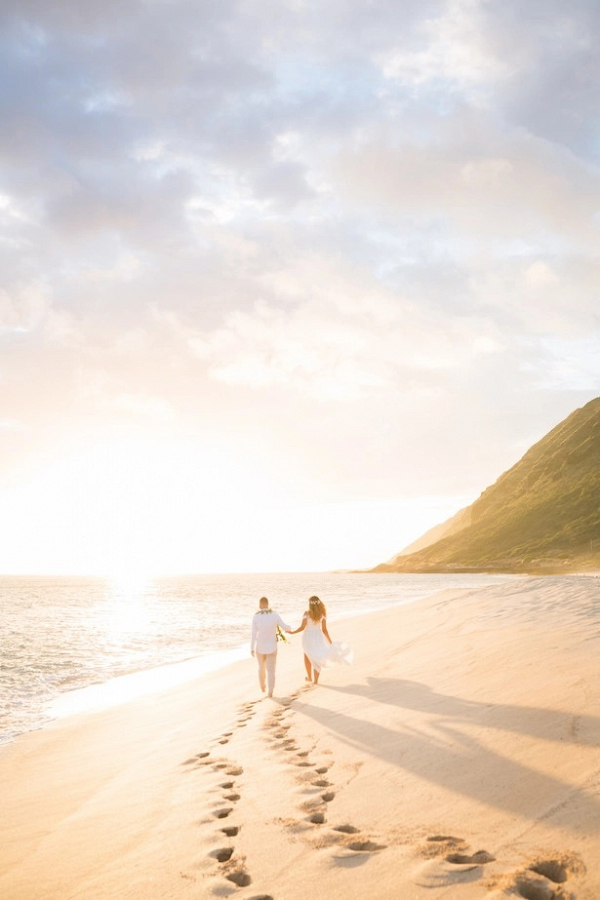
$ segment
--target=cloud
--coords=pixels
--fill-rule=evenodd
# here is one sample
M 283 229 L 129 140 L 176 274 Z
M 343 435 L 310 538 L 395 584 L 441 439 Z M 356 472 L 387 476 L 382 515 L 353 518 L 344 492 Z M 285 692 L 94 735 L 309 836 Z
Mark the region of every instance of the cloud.
M 2 12 L 0 131 L 0 339 L 2 343 L 2 420 L 24 423 L 13 446 L 1 449 L 6 471 L 24 454 L 44 456 L 45 448 L 114 429 L 171 430 L 220 446 L 251 448 L 290 490 L 336 499 L 426 493 L 462 495 L 479 490 L 578 403 L 598 393 L 598 371 L 591 357 L 600 337 L 598 243 L 600 192 L 596 127 L 600 77 L 592 40 L 600 14 L 594 4 L 464 0 L 306 4 L 286 0 L 89 3 L 25 1 Z
M 111 175 L 96 171 L 74 177 L 71 185 L 47 205 L 46 213 L 47 223 L 50 228 L 60 228 L 80 238 L 82 234 L 100 231 L 113 231 L 123 235 L 129 233 L 131 242 L 144 244 L 158 234 L 164 236 L 165 232 L 177 233 L 185 227 L 183 222 L 184 204 L 193 192 L 193 183 L 191 178 L 183 172 L 168 174 L 160 178 L 146 175 L 138 169 L 132 169 L 128 176 L 115 167 Z
M 0 336 L 7 333 L 25 333 L 30 331 L 40 324 L 48 307 L 48 299 L 44 286 L 40 283 L 33 282 L 26 284 L 16 282 L 10 290 L 0 289 Z
M 448 117 L 438 130 L 435 143 L 424 147 L 410 140 L 399 141 L 391 131 L 370 139 L 351 151 L 342 151 L 332 167 L 338 188 L 353 202 L 379 206 L 386 204 L 425 223 L 438 220 L 445 222 L 452 239 L 452 230 L 484 248 L 494 242 L 515 243 L 519 241 L 547 247 L 560 240 L 562 252 L 583 244 L 590 248 L 597 241 L 598 227 L 596 212 L 600 196 L 600 180 L 598 172 L 572 156 L 530 136 L 512 132 L 499 133 L 486 114 L 460 111 Z
M 256 390 L 284 388 L 322 403 L 393 396 L 401 386 L 408 391 L 416 385 L 431 385 L 433 380 L 480 358 L 503 349 L 498 333 L 484 317 L 464 315 L 459 318 L 442 308 L 428 309 L 409 296 L 401 296 L 374 281 L 369 271 L 357 265 L 337 266 L 326 257 L 314 253 L 300 269 L 292 261 L 275 271 L 261 273 L 247 293 L 261 293 L 273 299 L 260 301 L 250 308 L 227 313 L 218 327 L 204 330 L 182 320 L 175 311 L 159 313 L 165 326 L 205 365 L 208 376 L 215 380 Z
M 438 15 L 431 17 L 424 17 L 421 21 L 417 42 L 409 47 L 393 48 L 382 53 L 378 60 L 385 78 L 398 82 L 414 90 L 438 83 L 443 83 L 448 94 L 453 91 L 469 99 L 477 105 L 489 102 L 488 97 L 498 82 L 507 77 L 510 72 L 510 63 L 495 52 L 486 30 L 486 17 L 483 5 L 475 0 L 451 0 L 446 5 L 440 5 Z

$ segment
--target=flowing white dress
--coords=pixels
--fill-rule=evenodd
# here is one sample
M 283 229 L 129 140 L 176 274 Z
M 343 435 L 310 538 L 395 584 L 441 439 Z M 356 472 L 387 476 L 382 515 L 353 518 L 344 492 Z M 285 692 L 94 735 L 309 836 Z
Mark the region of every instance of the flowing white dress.
M 302 635 L 302 645 L 304 653 L 309 659 L 314 669 L 319 672 L 323 667 L 331 666 L 342 663 L 351 664 L 353 660 L 353 652 L 350 647 L 342 642 L 336 641 L 330 644 L 327 640 L 322 630 L 325 619 L 323 618 L 316 622 L 306 613 L 306 625 Z

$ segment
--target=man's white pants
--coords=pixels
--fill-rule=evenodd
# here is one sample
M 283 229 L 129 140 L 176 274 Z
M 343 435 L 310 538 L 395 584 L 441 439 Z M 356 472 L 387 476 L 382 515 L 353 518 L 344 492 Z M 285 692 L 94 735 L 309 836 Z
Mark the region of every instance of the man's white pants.
M 259 681 L 262 692 L 268 687 L 268 693 L 272 694 L 275 682 L 275 672 L 277 655 L 276 651 L 272 653 L 264 654 L 257 651 L 256 655 L 258 663 Z

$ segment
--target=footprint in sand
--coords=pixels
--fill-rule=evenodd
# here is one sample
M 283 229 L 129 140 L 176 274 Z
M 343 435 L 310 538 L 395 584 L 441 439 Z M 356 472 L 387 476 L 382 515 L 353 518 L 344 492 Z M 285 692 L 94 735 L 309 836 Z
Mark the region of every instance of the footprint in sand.
M 463 839 L 454 836 L 448 835 L 434 835 L 426 838 L 427 842 L 434 843 L 440 843 L 444 842 L 455 843 L 464 843 Z
M 418 848 L 421 856 L 425 856 L 428 861 L 419 867 L 416 880 L 419 885 L 429 888 L 440 888 L 463 883 L 478 881 L 484 873 L 484 866 L 495 859 L 493 855 L 484 850 L 472 852 L 464 839 L 449 834 L 438 834 L 428 837 L 425 844 Z
M 311 768 L 307 767 L 302 769 L 295 775 L 294 780 L 298 784 L 303 786 L 305 792 L 313 794 L 318 793 L 321 788 L 317 787 L 313 781 L 314 773 Z M 330 785 L 323 785 L 322 787 L 326 786 Z
M 420 848 L 421 854 L 427 857 L 435 857 L 448 855 L 452 851 L 458 852 L 462 851 L 466 852 L 468 848 L 466 842 L 462 839 L 451 835 L 441 834 L 438 834 L 427 837 L 425 845 Z
M 568 871 L 565 865 L 558 860 L 553 859 L 551 860 L 543 860 L 530 866 L 531 871 L 543 876 L 556 884 L 560 884 L 566 882 L 568 878 Z
M 198 765 L 204 765 L 207 763 L 202 761 L 210 756 L 210 751 L 204 751 L 195 755 L 185 760 L 181 765 L 185 766 Z
M 211 852 L 209 855 L 213 858 L 217 859 L 218 862 L 223 863 L 229 861 L 234 851 L 234 847 L 227 847 L 225 848 L 220 848 Z
M 231 837 L 237 836 L 239 832 L 240 828 L 239 826 L 227 826 L 220 829 L 220 831 L 226 835 L 226 836 Z
M 255 714 L 255 710 L 254 710 L 252 705 L 244 705 L 238 708 L 238 716 L 237 720 L 238 724 L 238 727 L 243 727 L 252 719 Z
M 222 819 L 228 817 L 233 810 L 233 807 L 224 807 L 226 808 L 221 808 L 214 811 L 214 816 L 218 819 Z
M 240 795 L 236 793 L 232 793 L 223 796 L 223 799 L 228 801 L 231 802 L 236 802 L 240 799 Z
M 238 870 L 230 873 L 226 875 L 227 880 L 228 880 L 235 884 L 239 887 L 245 887 L 251 884 L 252 880 L 250 876 L 246 871 L 242 870 Z
M 323 812 L 325 808 L 322 802 L 320 797 L 312 796 L 301 804 L 299 808 L 304 812 L 310 813 L 315 812 Z
M 555 887 L 564 884 L 573 876 L 577 876 L 585 873 L 586 869 L 581 859 L 575 855 L 561 854 L 544 858 L 538 858 L 529 863 L 526 869 L 521 870 L 508 877 L 504 876 L 498 882 L 496 887 L 503 891 L 503 895 L 513 894 L 526 900 L 563 900 L 567 897 L 574 898 L 575 894 L 570 889 L 566 894 L 564 889 Z
M 447 862 L 458 865 L 480 865 L 489 863 L 495 861 L 495 857 L 483 849 L 472 854 L 451 853 L 445 857 Z
M 348 849 L 355 852 L 368 853 L 374 852 L 386 849 L 386 845 L 382 845 L 371 841 L 356 841 L 347 844 Z
M 355 839 L 350 840 L 331 834 L 329 840 L 341 844 L 338 851 L 333 855 L 337 865 L 355 865 L 352 861 L 357 859 L 360 855 L 376 853 L 385 849 L 387 845 L 381 844 L 369 839 Z M 359 829 L 349 825 L 341 825 L 332 829 L 340 835 L 354 835 L 358 833 Z
M 514 886 L 518 897 L 525 898 L 525 900 L 555 900 L 556 895 L 551 885 L 546 881 L 540 878 L 534 878 L 520 877 L 515 880 Z
M 480 866 L 495 861 L 495 857 L 485 850 L 479 850 L 473 853 L 468 852 L 467 845 L 464 839 L 449 835 L 435 835 L 427 838 L 427 845 L 423 850 L 423 856 L 443 856 L 446 862 L 459 866 Z

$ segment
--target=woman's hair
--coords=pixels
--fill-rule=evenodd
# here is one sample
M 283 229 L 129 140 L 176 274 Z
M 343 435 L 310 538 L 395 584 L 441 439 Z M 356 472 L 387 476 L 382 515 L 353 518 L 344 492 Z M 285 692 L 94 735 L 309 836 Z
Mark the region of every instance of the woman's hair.
M 316 596 L 309 597 L 308 610 L 308 614 L 311 619 L 316 622 L 322 618 L 326 617 L 326 608 L 322 601 Z

